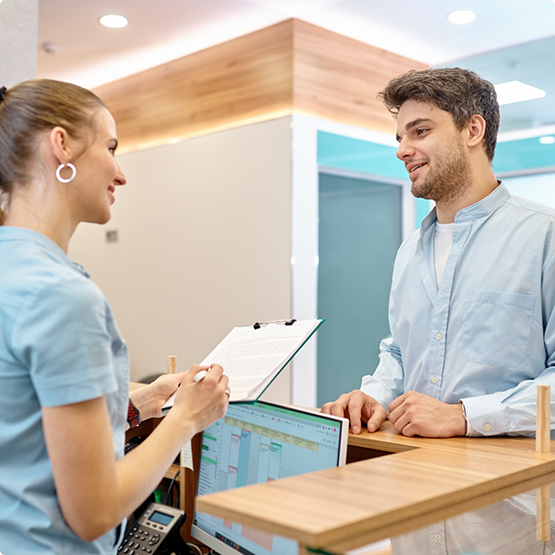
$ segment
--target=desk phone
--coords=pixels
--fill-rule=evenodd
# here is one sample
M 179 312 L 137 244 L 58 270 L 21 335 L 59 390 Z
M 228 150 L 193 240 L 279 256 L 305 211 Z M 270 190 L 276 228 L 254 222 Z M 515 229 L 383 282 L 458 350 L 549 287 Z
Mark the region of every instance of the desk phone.
M 161 553 L 166 546 L 169 540 L 180 528 L 185 520 L 185 514 L 183 510 L 159 503 L 151 503 L 128 532 L 118 550 L 118 554 L 132 555 L 155 554 Z

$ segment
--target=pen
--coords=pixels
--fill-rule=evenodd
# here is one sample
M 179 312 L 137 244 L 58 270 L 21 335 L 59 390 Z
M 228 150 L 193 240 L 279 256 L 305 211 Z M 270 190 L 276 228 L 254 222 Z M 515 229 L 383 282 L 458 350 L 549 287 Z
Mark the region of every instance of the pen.
M 210 369 L 206 370 L 203 370 L 196 374 L 193 379 L 196 382 L 198 382 L 202 380 L 208 373 Z

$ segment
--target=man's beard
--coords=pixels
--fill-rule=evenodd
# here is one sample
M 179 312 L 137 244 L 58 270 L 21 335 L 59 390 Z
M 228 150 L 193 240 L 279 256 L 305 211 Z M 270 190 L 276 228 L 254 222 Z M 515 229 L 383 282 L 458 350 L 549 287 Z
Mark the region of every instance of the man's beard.
M 464 195 L 471 186 L 471 175 L 470 164 L 465 156 L 461 145 L 455 145 L 451 152 L 447 152 L 437 157 L 433 168 L 429 167 L 428 175 L 423 180 L 414 182 L 411 189 L 412 193 L 415 197 L 434 200 L 437 203 L 448 205 Z M 461 143 L 460 138 L 457 142 Z

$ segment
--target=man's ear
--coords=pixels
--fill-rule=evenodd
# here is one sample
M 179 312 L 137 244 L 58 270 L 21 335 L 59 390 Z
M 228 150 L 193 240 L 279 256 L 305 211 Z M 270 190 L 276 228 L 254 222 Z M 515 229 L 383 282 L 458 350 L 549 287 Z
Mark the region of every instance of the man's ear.
M 484 119 L 481 115 L 476 114 L 471 117 L 467 127 L 468 133 L 468 141 L 467 143 L 469 147 L 473 147 L 481 145 L 483 141 L 486 129 L 486 123 Z

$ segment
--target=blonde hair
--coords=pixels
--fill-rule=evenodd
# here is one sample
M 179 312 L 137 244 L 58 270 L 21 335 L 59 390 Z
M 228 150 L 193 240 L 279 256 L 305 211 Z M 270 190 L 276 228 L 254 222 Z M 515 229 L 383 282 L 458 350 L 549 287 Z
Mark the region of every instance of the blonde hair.
M 16 185 L 22 185 L 30 179 L 30 173 L 35 157 L 39 134 L 61 125 L 73 138 L 81 139 L 87 127 L 91 126 L 94 115 L 102 107 L 106 108 L 104 102 L 89 90 L 70 83 L 46 79 L 31 79 L 23 82 L 5 91 L 0 101 L 0 200 L 4 201 L 0 206 L 0 226 L 5 218 L 2 209 Z

